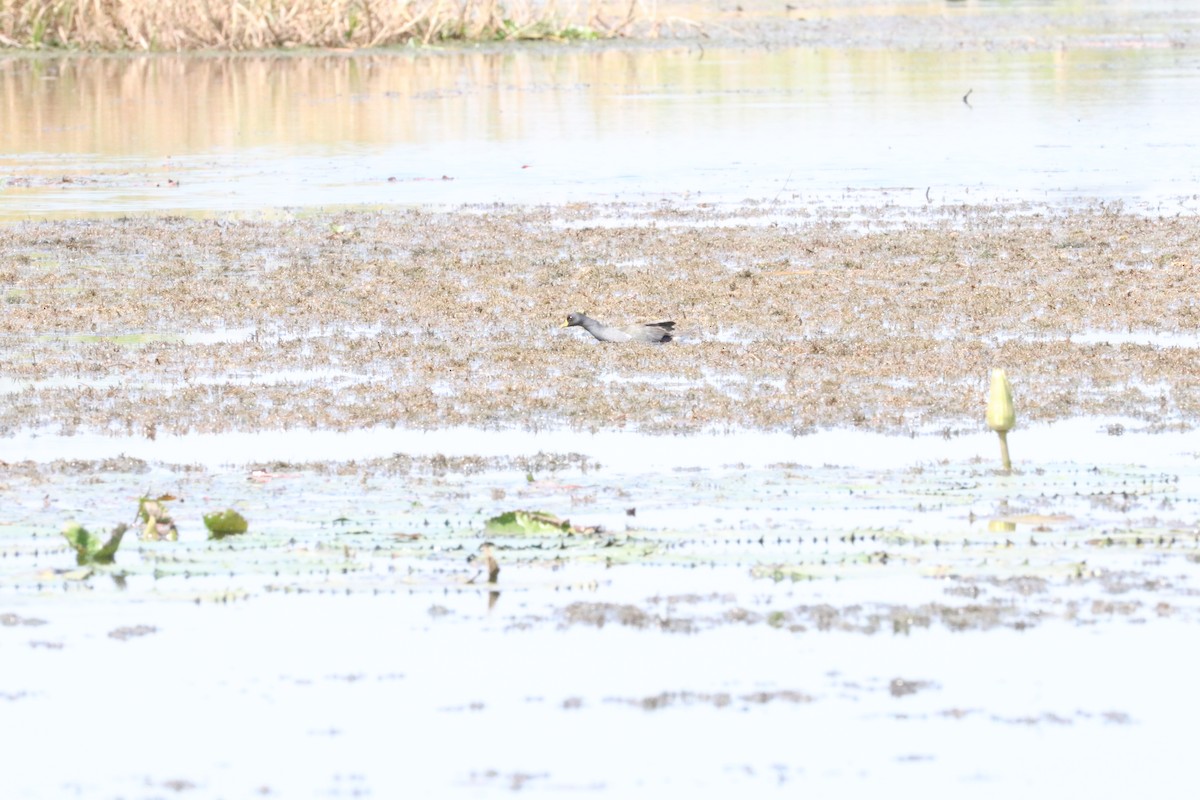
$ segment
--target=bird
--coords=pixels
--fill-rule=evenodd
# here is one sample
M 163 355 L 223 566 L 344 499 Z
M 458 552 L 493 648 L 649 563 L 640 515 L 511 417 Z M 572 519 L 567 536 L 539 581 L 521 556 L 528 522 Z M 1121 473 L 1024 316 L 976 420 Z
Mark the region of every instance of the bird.
M 578 326 L 582 327 L 602 342 L 618 342 L 635 341 L 655 343 L 672 341 L 672 332 L 675 326 L 675 321 L 666 321 L 638 324 L 622 327 L 606 325 L 582 313 L 574 312 L 568 315 L 560 327 L 564 328 Z

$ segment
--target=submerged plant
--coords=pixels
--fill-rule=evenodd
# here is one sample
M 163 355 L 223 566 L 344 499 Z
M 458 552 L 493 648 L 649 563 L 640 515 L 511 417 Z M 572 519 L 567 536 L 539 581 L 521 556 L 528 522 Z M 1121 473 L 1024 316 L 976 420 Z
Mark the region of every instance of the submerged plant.
M 997 433 L 1000 439 L 1002 468 L 1006 471 L 1011 471 L 1011 462 L 1007 442 L 1007 433 L 1015 426 L 1015 412 L 1010 385 L 1004 369 L 994 369 L 991 374 L 991 379 L 986 418 L 988 427 Z
M 127 529 L 127 525 L 123 523 L 117 525 L 105 541 L 101 541 L 100 537 L 91 533 L 74 520 L 63 525 L 62 534 L 76 551 L 78 564 L 83 565 L 95 563 L 106 564 L 113 562 L 115 554 Z

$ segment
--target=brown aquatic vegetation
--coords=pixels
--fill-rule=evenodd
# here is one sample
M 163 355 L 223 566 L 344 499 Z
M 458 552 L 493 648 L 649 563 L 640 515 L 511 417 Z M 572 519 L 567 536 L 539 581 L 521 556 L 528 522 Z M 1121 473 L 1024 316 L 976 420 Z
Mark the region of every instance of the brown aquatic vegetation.
M 1098 616 L 1133 617 L 1143 610 L 1137 602 L 1117 603 L 1094 601 L 1088 614 L 1073 606 L 1057 609 L 1034 607 L 1031 603 L 1015 604 L 1005 597 L 993 601 L 958 605 L 928 603 L 916 606 L 887 604 L 851 605 L 804 605 L 765 614 L 737 606 L 714 610 L 677 610 L 668 614 L 659 614 L 635 605 L 598 602 L 575 602 L 557 610 L 557 617 L 560 627 L 584 626 L 602 628 L 607 625 L 690 634 L 724 625 L 766 625 L 783 633 L 834 632 L 874 635 L 908 635 L 915 631 L 940 627 L 955 631 L 1007 628 L 1023 630 L 1053 619 L 1089 621 Z M 922 687 L 912 686 L 913 692 Z
M 484 0 L 390 2 L 368 0 L 240 0 L 231 3 L 208 0 L 8 0 L 0 5 L 0 44 L 12 47 L 62 47 L 111 50 L 186 50 L 212 48 L 238 50 L 300 47 L 367 47 L 452 40 L 561 39 L 619 35 L 645 15 L 640 3 L 591 0 L 570 3 Z
M 717 708 L 734 707 L 743 709 L 752 705 L 762 705 L 773 702 L 802 703 L 809 703 L 815 700 L 813 696 L 803 692 L 791 690 L 762 691 L 738 695 L 727 692 L 708 693 L 688 691 L 663 691 L 658 694 L 641 698 L 607 698 L 604 702 L 632 705 L 648 711 L 659 710 L 678 705 L 711 705 Z
M 653 432 L 687 432 L 734 427 L 804 432 L 837 424 L 887 431 L 941 428 L 948 434 L 982 428 L 988 369 L 1002 363 L 1021 386 L 1022 419 L 1041 422 L 1083 415 L 1126 414 L 1154 429 L 1195 425 L 1200 418 L 1200 367 L 1186 337 L 1200 333 L 1199 237 L 1193 219 L 1144 217 L 1096 208 L 1040 213 L 1033 208 L 944 208 L 913 212 L 777 210 L 764 205 L 731 210 L 580 204 L 567 207 L 358 212 L 292 222 L 167 218 L 29 223 L 0 227 L 0 273 L 6 293 L 0 372 L 21 386 L 0 409 L 0 430 L 45 426 L 149 436 L 174 432 L 314 428 L 410 427 L 635 428 Z M 610 347 L 557 329 L 561 316 L 574 308 L 606 318 L 678 320 L 679 340 L 668 347 Z M 1145 331 L 1174 340 L 1111 344 L 1079 335 Z
M 126 641 L 130 639 L 152 634 L 157 632 L 157 627 L 149 625 L 137 625 L 135 626 L 121 626 L 109 632 L 107 636 L 122 641 Z

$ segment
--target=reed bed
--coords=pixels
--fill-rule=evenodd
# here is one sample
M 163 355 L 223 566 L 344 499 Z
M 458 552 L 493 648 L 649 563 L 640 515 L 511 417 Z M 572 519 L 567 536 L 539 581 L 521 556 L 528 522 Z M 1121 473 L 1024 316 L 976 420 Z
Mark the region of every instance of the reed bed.
M 653 10 L 641 0 L 485 0 L 0 0 L 0 47 L 165 51 L 208 49 L 247 50 L 301 47 L 354 48 L 451 41 L 596 38 L 626 35 L 639 23 L 650 19 Z

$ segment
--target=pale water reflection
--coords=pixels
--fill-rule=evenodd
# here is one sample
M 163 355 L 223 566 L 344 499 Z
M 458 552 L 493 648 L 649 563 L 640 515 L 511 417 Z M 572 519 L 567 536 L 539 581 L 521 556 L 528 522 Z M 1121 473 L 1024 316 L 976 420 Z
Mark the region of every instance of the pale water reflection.
M 909 435 L 891 435 L 855 429 L 829 429 L 804 435 L 752 430 L 713 431 L 685 436 L 658 436 L 631 431 L 493 430 L 466 427 L 420 430 L 384 426 L 344 432 L 300 429 L 251 432 L 164 434 L 152 438 L 101 433 L 68 433 L 47 429 L 21 431 L 1 439 L 8 461 L 102 460 L 129 456 L 155 463 L 200 465 L 214 470 L 271 460 L 298 463 L 354 461 L 387 458 L 399 453 L 416 457 L 510 457 L 554 453 L 579 453 L 619 474 L 634 474 L 646 470 L 716 470 L 727 466 L 754 467 L 782 464 L 900 469 L 934 463 L 991 462 L 997 451 L 995 436 L 989 431 L 949 437 L 931 429 Z M 1193 465 L 1200 453 L 1200 431 L 1148 432 L 1149 424 L 1131 418 L 1079 418 L 1051 424 L 1022 426 L 1013 434 L 1013 448 L 1020 446 L 1022 464 L 1040 467 L 1065 461 L 1086 464 L 1151 464 L 1161 469 Z M 278 378 L 271 375 L 256 379 L 264 384 Z M 16 386 L 9 382 L 0 391 L 10 391 Z M 336 384 L 342 376 L 329 376 Z
M 0 60 L 0 219 L 154 212 L 259 212 L 267 208 L 676 198 L 700 201 L 857 202 L 906 204 L 1104 198 L 1172 212 L 1197 205 L 1196 131 L 1200 107 L 1184 101 L 1200 88 L 1196 56 L 1185 49 L 1130 48 L 981 52 L 861 49 L 710 49 L 684 46 L 663 49 L 555 48 L 421 54 L 90 57 Z

